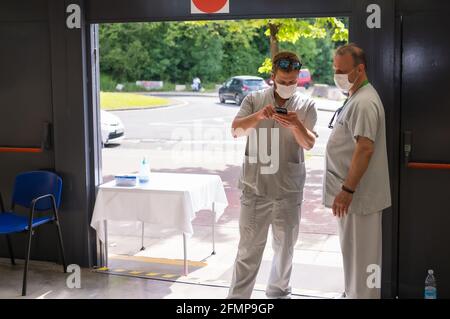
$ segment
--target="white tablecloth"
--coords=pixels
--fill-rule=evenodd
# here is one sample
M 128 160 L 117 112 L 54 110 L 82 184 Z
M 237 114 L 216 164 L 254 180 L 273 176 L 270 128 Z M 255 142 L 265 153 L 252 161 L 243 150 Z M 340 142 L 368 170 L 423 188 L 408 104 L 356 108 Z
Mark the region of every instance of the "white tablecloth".
M 193 234 L 192 221 L 195 217 L 195 213 L 204 209 L 211 210 L 213 202 L 216 215 L 216 221 L 220 218 L 228 204 L 221 177 L 217 175 L 183 174 L 165 173 L 150 173 L 150 182 L 132 187 L 120 187 L 115 185 L 115 181 L 108 182 L 99 187 L 93 214 L 91 225 L 97 232 L 97 236 L 101 241 L 105 241 L 104 220 L 125 221 L 139 221 L 151 224 L 162 229 L 175 229 L 189 236 Z

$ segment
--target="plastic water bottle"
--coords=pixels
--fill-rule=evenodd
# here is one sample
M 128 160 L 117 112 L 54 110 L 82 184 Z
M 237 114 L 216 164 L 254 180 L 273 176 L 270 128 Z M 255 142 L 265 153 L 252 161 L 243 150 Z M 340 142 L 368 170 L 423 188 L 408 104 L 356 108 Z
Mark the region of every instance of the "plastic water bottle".
M 149 181 L 150 175 L 150 168 L 148 160 L 145 156 L 142 161 L 140 166 L 139 177 L 139 182 L 142 183 L 146 183 Z
M 427 299 L 437 299 L 437 295 L 436 280 L 434 276 L 434 273 L 432 269 L 430 269 L 429 271 L 428 269 L 428 274 L 425 281 L 425 291 L 424 298 Z

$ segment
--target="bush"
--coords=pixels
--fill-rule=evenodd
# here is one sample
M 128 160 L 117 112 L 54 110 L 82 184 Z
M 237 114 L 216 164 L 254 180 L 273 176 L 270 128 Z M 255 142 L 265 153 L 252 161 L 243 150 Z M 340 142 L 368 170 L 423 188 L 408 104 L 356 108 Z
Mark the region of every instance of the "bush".
M 101 74 L 100 77 L 100 90 L 106 92 L 112 92 L 117 90 L 115 89 L 117 84 L 112 78 L 112 77 L 106 74 Z

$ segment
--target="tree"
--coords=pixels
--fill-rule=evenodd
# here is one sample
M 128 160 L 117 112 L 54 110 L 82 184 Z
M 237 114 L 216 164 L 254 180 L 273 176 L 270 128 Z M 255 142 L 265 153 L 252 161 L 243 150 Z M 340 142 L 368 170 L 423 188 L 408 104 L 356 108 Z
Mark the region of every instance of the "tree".
M 348 32 L 342 19 L 330 18 L 319 18 L 317 19 L 273 19 L 177 22 L 129 23 L 101 24 L 100 29 L 100 69 L 104 83 L 108 82 L 108 87 L 115 87 L 114 82 L 134 82 L 138 80 L 159 80 L 182 84 L 191 83 L 193 76 L 199 76 L 203 82 L 221 83 L 231 76 L 238 75 L 257 75 L 271 72 L 271 57 L 280 50 L 291 50 L 299 53 L 305 66 L 310 69 L 315 79 L 325 82 L 332 80 L 331 55 L 338 41 L 347 41 Z
M 271 62 L 273 58 L 279 51 L 280 46 L 279 45 L 280 42 L 286 42 L 294 44 L 302 38 L 309 39 L 309 38 L 318 39 L 326 38 L 328 34 L 332 33 L 331 40 L 336 42 L 341 41 L 347 41 L 348 37 L 348 30 L 342 20 L 338 18 L 331 17 L 327 18 L 303 19 L 274 19 L 252 20 L 249 23 L 255 27 L 260 26 L 266 26 L 266 30 L 265 34 L 269 37 L 271 57 L 266 59 L 259 69 L 259 73 L 270 73 L 272 66 Z

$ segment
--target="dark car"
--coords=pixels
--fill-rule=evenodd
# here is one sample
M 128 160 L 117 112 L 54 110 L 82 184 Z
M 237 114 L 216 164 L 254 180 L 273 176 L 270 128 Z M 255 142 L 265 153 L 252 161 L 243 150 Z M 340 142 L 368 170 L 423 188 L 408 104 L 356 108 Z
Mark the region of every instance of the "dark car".
M 252 76 L 236 76 L 227 80 L 222 86 L 219 90 L 219 98 L 221 103 L 226 103 L 227 100 L 233 100 L 238 105 L 240 105 L 245 96 L 251 92 L 259 90 L 265 89 L 269 87 L 263 78 Z

